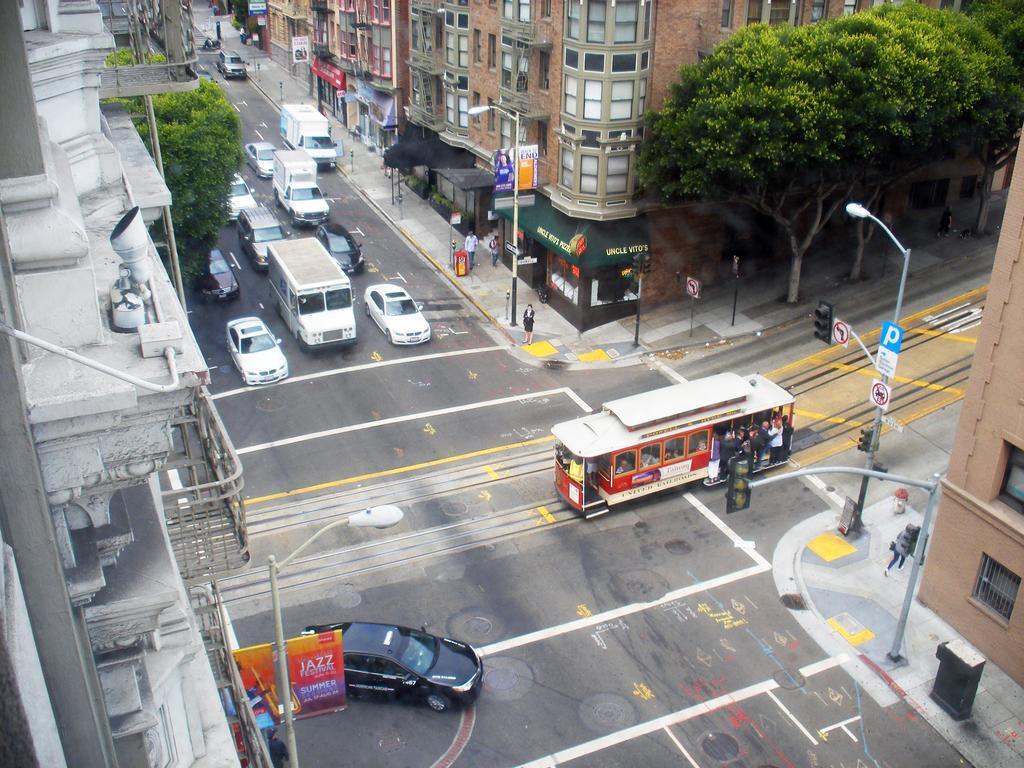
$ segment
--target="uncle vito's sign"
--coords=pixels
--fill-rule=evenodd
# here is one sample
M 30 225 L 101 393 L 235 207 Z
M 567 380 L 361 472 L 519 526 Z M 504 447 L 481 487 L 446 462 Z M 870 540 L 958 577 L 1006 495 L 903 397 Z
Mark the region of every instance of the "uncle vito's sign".
M 558 235 L 539 225 L 536 229 L 537 234 L 559 251 L 578 261 L 582 261 L 588 249 L 588 241 L 585 233 L 577 233 L 567 242 Z M 640 254 L 649 253 L 649 244 L 645 242 L 626 245 L 611 245 L 600 241 L 597 253 L 607 259 L 619 256 L 631 257 Z M 597 240 L 603 241 L 604 237 Z

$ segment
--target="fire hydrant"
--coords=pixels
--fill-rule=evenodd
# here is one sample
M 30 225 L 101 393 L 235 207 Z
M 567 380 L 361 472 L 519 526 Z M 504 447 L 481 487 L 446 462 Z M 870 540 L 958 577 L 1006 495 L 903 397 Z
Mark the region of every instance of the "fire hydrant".
M 895 514 L 901 514 L 905 513 L 909 494 L 906 488 L 899 488 L 894 492 L 893 501 L 893 509 Z

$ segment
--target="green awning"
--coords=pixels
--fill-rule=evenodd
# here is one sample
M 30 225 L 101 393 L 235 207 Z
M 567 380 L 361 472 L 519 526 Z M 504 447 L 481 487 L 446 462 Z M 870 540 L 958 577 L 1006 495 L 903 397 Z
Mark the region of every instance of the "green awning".
M 566 260 L 583 268 L 596 268 L 605 266 L 631 263 L 635 255 L 650 253 L 650 243 L 648 223 L 645 216 L 609 221 L 595 221 L 571 217 L 554 208 L 548 198 L 536 192 L 534 205 L 519 207 L 519 228 Z M 514 218 L 510 207 L 497 209 L 498 215 L 510 221 Z M 495 200 L 508 200 L 510 196 L 495 197 Z

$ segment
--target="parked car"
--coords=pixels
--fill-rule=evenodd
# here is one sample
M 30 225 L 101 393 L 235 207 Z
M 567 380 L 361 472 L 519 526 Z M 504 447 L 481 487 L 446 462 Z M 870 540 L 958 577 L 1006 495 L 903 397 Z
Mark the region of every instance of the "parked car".
M 342 633 L 345 681 L 346 689 L 353 693 L 362 692 L 383 693 L 395 696 L 410 694 L 420 698 L 435 711 L 443 712 L 456 703 L 467 703 L 476 698 L 482 685 L 483 664 L 479 655 L 470 645 L 448 638 L 431 635 L 425 631 L 389 624 L 354 622 L 307 626 L 302 635 L 317 634 L 341 629 Z
M 264 178 L 272 178 L 274 169 L 273 162 L 273 153 L 275 149 L 274 145 L 268 142 L 255 142 L 245 145 L 245 151 L 246 159 L 248 164 L 259 177 Z
M 242 210 L 256 207 L 256 202 L 244 179 L 239 175 L 235 173 L 230 189 L 229 195 L 230 217 L 231 220 L 236 220 Z
M 318 227 L 316 231 L 316 236 L 331 256 L 346 273 L 352 274 L 364 271 L 364 264 L 361 252 L 361 244 L 357 243 L 345 227 L 339 224 L 329 222 Z
M 211 300 L 225 301 L 239 298 L 240 293 L 239 284 L 229 264 L 220 249 L 216 248 L 211 250 L 203 270 L 196 280 L 196 286 L 204 299 Z
M 237 224 L 237 231 L 242 251 L 248 255 L 255 269 L 265 272 L 268 268 L 268 244 L 274 242 L 285 239 L 285 234 L 280 223 L 273 213 L 264 206 L 256 205 L 255 207 L 244 210 L 239 214 Z
M 364 292 L 365 308 L 366 314 L 371 317 L 385 334 L 388 341 L 393 344 L 416 344 L 428 341 L 431 335 L 430 325 L 422 314 L 421 308 L 402 287 L 387 284 L 370 285 Z
M 217 64 L 217 68 L 226 79 L 235 78 L 246 79 L 247 75 L 245 62 L 239 54 L 233 51 L 221 50 L 218 55 Z
M 247 385 L 267 384 L 277 382 L 287 378 L 289 371 L 287 360 L 280 348 L 280 340 L 275 337 L 259 317 L 245 317 L 229 321 L 226 326 L 226 339 L 232 361 Z

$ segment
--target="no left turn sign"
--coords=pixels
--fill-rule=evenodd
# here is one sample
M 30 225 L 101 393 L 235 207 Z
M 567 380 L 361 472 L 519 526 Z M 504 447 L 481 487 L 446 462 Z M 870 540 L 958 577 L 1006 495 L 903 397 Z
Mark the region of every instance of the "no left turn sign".
M 883 411 L 886 410 L 890 401 L 891 393 L 890 388 L 883 382 L 879 380 L 873 380 L 870 391 L 869 402 L 873 405 L 882 409 Z
M 848 325 L 844 321 L 836 319 L 834 322 L 832 330 L 832 335 L 833 343 L 847 347 L 850 339 L 850 330 Z
M 700 281 L 692 277 L 686 277 L 686 290 L 688 295 L 695 299 L 700 298 L 701 288 Z

